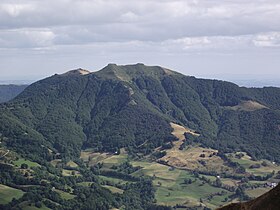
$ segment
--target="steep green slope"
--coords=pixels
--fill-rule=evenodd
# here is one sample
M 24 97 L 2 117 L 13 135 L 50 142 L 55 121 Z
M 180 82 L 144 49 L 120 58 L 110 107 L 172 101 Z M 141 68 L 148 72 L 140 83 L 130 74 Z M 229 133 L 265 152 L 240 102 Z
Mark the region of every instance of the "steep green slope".
M 204 145 L 224 151 L 244 151 L 256 158 L 265 158 L 278 161 L 280 156 L 280 137 L 279 133 L 280 117 L 280 88 L 242 88 L 229 82 L 199 79 L 183 75 L 158 66 L 150 67 L 140 64 L 124 66 L 110 64 L 98 72 L 90 73 L 80 69 L 61 75 L 55 75 L 32 84 L 16 98 L 10 102 L 1 106 L 0 123 L 0 133 L 6 138 L 5 143 L 8 147 L 30 156 L 32 150 L 32 155 L 51 160 L 56 153 L 61 153 L 63 157 L 78 157 L 81 148 L 93 148 L 97 151 L 105 151 L 114 152 L 123 147 L 128 148 L 131 153 L 137 153 L 148 154 L 155 148 L 176 139 L 171 135 L 170 122 L 176 122 L 196 131 L 201 134 L 196 140 Z M 33 148 L 39 148 L 37 152 Z M 50 153 L 48 149 L 54 152 Z

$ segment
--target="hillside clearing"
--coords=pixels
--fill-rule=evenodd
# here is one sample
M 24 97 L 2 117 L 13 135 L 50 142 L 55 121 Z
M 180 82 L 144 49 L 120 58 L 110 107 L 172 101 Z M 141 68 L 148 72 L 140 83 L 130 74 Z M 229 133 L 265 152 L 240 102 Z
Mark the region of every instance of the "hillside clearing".
M 235 106 L 227 107 L 226 108 L 236 111 L 254 111 L 262 109 L 267 109 L 269 108 L 264 105 L 263 105 L 258 102 L 250 100 L 246 101 L 243 101 L 239 103 L 239 104 Z
M 17 167 L 19 167 L 23 164 L 27 164 L 29 168 L 34 167 L 39 167 L 40 165 L 38 163 L 34 162 L 21 158 L 20 158 L 17 160 L 13 161 L 13 164 Z
M 10 187 L 5 185 L 0 184 L 0 204 L 6 204 L 12 201 L 13 198 L 18 199 L 22 197 L 24 193 L 23 191 L 13 188 Z

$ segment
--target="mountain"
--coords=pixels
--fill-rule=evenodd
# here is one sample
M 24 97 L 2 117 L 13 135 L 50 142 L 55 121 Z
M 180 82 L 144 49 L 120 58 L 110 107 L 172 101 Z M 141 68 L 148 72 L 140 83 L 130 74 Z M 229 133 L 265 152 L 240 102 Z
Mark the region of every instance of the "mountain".
M 280 155 L 280 89 L 272 87 L 258 88 L 249 88 L 241 87 L 229 82 L 214 80 L 200 79 L 182 74 L 159 66 L 146 66 L 142 64 L 119 66 L 114 64 L 110 64 L 99 71 L 91 72 L 84 69 L 72 70 L 63 74 L 56 74 L 32 84 L 13 99 L 0 105 L 0 199 L 0 209 L 28 209 L 30 205 L 35 208 L 66 209 L 168 209 L 174 207 L 184 209 L 213 209 L 235 200 L 246 200 L 268 190 L 268 183 L 275 183 L 279 181 L 280 175 L 279 159 Z
M 191 76 L 186 76 L 158 66 L 146 66 L 142 64 L 120 66 L 111 63 L 100 71 L 92 73 L 79 69 L 60 75 L 55 75 L 35 83 L 26 88 L 22 93 L 10 102 L 1 106 L 0 131 L 8 140 L 6 142 L 7 146 L 21 153 L 25 153 L 30 145 L 45 145 L 40 150 L 39 157 L 48 156 L 47 148 L 58 152 L 65 156 L 78 156 L 81 148 L 94 148 L 98 151 L 115 151 L 123 147 L 128 147 L 132 151 L 147 153 L 158 147 L 175 139 L 171 134 L 172 129 L 169 123 L 174 122 L 194 130 L 201 135 L 195 140 L 206 146 L 226 152 L 239 151 L 244 151 L 255 158 L 264 158 L 276 161 L 280 158 L 280 134 L 279 130 L 280 120 L 280 89 L 271 87 L 263 88 L 249 88 L 239 87 L 232 83 L 215 80 L 198 79 Z
M 0 103 L 9 101 L 10 100 L 16 96 L 24 90 L 28 85 L 0 85 Z
M 280 192 L 280 185 L 279 185 L 268 192 L 261 196 L 257 198 L 247 202 L 241 203 L 236 203 L 217 209 L 220 210 L 258 210 L 278 210 L 280 205 L 280 198 L 279 200 Z

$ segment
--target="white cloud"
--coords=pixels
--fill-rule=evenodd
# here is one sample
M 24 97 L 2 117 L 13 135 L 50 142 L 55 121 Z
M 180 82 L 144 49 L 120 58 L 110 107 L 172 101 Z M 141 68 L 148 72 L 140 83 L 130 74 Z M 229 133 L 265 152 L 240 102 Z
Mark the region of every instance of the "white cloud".
M 26 28 L 28 29 L 22 29 L 4 30 L 0 31 L 0 48 L 16 48 L 14 49 L 21 48 L 30 48 L 47 47 L 51 46 L 55 37 L 55 35 L 51 30 L 47 29 L 30 29 Z
M 269 33 L 261 34 L 258 35 L 252 40 L 255 46 L 260 47 L 280 47 L 280 32 L 273 32 Z
M 7 3 L 3 3 L 5 4 L 0 4 L 0 11 L 7 14 L 7 15 L 15 18 L 16 17 L 23 13 L 31 12 L 36 8 L 31 4 L 17 4 Z

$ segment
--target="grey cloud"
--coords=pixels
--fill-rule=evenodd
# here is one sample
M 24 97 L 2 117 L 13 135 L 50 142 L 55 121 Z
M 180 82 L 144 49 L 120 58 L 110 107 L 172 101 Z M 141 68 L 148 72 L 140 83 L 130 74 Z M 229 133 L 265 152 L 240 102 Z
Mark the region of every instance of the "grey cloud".
M 271 0 L 265 1 L 250 1 L 246 0 L 228 1 L 210 1 L 206 0 L 188 1 L 160 1 L 152 0 L 138 1 L 134 0 L 128 1 L 119 0 L 69 1 L 62 0 L 34 1 L 14 1 L 15 3 L 10 3 L 7 0 L 0 4 L 0 25 L 2 28 L 39 27 L 44 27 L 48 28 L 66 26 L 73 26 L 77 25 L 87 27 L 100 27 L 100 25 L 116 28 L 122 28 L 130 33 L 134 25 L 144 33 L 145 37 L 153 37 L 153 34 L 161 39 L 172 38 L 179 38 L 179 36 L 227 35 L 241 35 L 272 30 L 275 31 L 280 30 L 280 13 L 279 15 L 280 4 L 276 1 Z M 141 39 L 140 35 L 134 38 Z M 119 36 L 112 31 L 113 35 Z
M 187 62 L 193 62 L 187 57 L 194 57 L 200 65 L 199 55 L 208 56 L 206 60 L 210 62 L 213 55 L 222 55 L 248 56 L 250 54 L 266 55 L 266 59 L 270 60 L 268 55 L 279 55 L 280 47 L 280 0 L 161 0 L 44 0 L 1 0 L 0 5 L 0 57 L 0 63 L 13 63 L 12 57 L 16 57 L 28 66 L 28 61 L 33 61 L 38 63 L 48 61 L 48 65 L 68 66 L 72 69 L 74 64 L 88 63 L 94 61 L 100 67 L 108 62 L 138 62 L 164 64 L 179 63 L 183 66 Z M 60 58 L 66 63 L 56 60 Z M 99 59 L 92 59 L 90 55 Z

